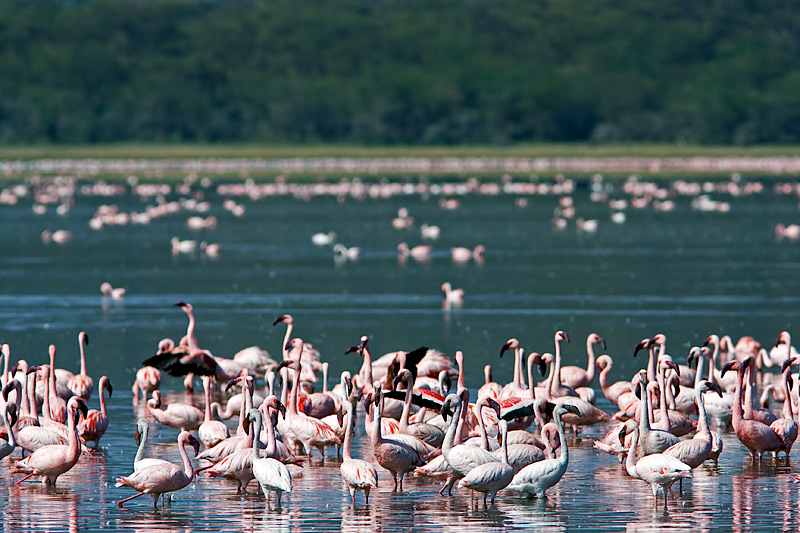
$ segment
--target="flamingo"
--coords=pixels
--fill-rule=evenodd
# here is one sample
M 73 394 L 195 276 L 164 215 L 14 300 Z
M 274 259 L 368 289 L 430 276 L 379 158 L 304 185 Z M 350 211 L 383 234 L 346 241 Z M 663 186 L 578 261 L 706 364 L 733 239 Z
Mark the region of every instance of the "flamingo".
M 561 455 L 555 459 L 546 459 L 530 464 L 515 474 L 507 489 L 512 491 L 525 493 L 529 497 L 541 498 L 546 497 L 546 490 L 559 482 L 568 468 L 569 457 L 562 417 L 567 414 L 579 415 L 577 406 L 558 402 L 553 408 L 553 416 L 561 443 Z
M 312 447 L 316 447 L 324 459 L 324 447 L 334 445 L 341 444 L 341 440 L 332 428 L 319 420 L 298 411 L 297 406 L 300 378 L 301 365 L 300 360 L 292 361 L 283 360 L 278 366 L 278 370 L 284 367 L 288 367 L 296 372 L 291 391 L 291 399 L 287 408 L 286 420 L 293 436 L 296 440 L 302 443 L 310 461 Z M 294 338 L 285 347 L 287 351 L 291 348 L 297 348 L 302 354 L 303 342 L 301 338 Z
M 708 425 L 708 417 L 704 406 L 703 393 L 709 391 L 715 392 L 721 396 L 722 392 L 719 385 L 706 381 L 701 381 L 695 388 L 695 397 L 698 408 L 698 429 L 693 438 L 681 441 L 664 450 L 663 454 L 678 459 L 692 468 L 696 468 L 706 461 L 713 447 L 712 434 Z
M 414 388 L 414 378 L 412 372 L 407 369 L 401 369 L 393 381 L 393 389 L 401 382 L 405 382 L 406 388 L 403 411 L 399 423 L 399 432 L 413 436 L 437 448 L 441 447 L 444 437 L 444 432 L 436 426 L 423 422 L 421 422 L 409 425 L 409 417 L 412 400 L 412 395 Z
M 68 383 L 68 388 L 76 395 L 88 401 L 93 391 L 94 383 L 92 378 L 86 373 L 86 364 L 85 347 L 89 342 L 88 335 L 82 330 L 78 335 L 78 339 L 80 352 L 81 366 L 80 374 L 73 376 Z
M 484 366 L 484 376 L 485 380 L 483 385 L 479 389 L 477 394 L 478 398 L 485 396 L 489 396 L 497 400 L 499 399 L 502 389 L 500 385 L 492 380 L 492 366 L 488 364 Z
M 101 284 L 100 290 L 104 298 L 110 297 L 114 300 L 120 300 L 124 299 L 127 290 L 123 287 L 113 287 L 111 283 L 106 281 Z
M 692 477 L 692 468 L 678 459 L 674 457 L 660 453 L 656 453 L 637 459 L 636 448 L 639 430 L 637 426 L 633 431 L 634 435 L 626 461 L 626 469 L 630 476 L 644 481 L 650 484 L 654 497 L 656 509 L 658 505 L 658 493 L 662 492 L 664 496 L 664 512 L 667 513 L 667 497 L 668 491 L 672 484 L 679 479 Z M 624 438 L 624 431 L 619 434 Z
M 511 382 L 503 386 L 500 394 L 500 398 L 504 398 L 518 396 L 525 396 L 528 392 L 524 384 L 522 375 L 523 363 L 523 350 L 519 342 L 516 338 L 511 338 L 502 345 L 500 352 L 500 358 L 508 349 L 513 349 L 515 357 L 513 378 Z
M 771 423 L 770 426 L 779 436 L 783 440 L 784 446 L 783 450 L 788 458 L 790 454 L 794 442 L 797 438 L 798 432 L 798 425 L 794 417 L 790 390 L 792 386 L 791 366 L 795 361 L 795 357 L 790 357 L 782 364 L 782 373 L 784 392 L 785 397 L 782 412 L 782 417 Z M 779 451 L 775 451 L 776 456 Z
M 343 451 L 343 459 L 340 469 L 341 477 L 348 486 L 352 502 L 355 507 L 355 495 L 357 490 L 363 490 L 365 497 L 365 504 L 369 506 L 369 490 L 378 488 L 378 474 L 376 468 L 368 462 L 362 459 L 353 458 L 351 448 L 355 424 L 354 407 L 348 400 L 341 404 L 338 415 L 343 418 L 341 425 L 345 428 Z
M 162 465 L 162 466 L 170 464 L 169 461 L 157 458 L 145 458 L 143 457 L 149 433 L 149 424 L 146 419 L 142 418 L 137 420 L 137 428 L 135 434 L 135 441 L 138 446 L 137 452 L 134 459 L 133 468 L 136 471 L 155 465 Z
M 516 471 L 509 463 L 507 439 L 508 422 L 502 418 L 499 422 L 500 432 L 502 437 L 501 454 L 501 460 L 498 462 L 489 462 L 479 465 L 474 468 L 458 482 L 458 487 L 465 487 L 477 492 L 484 492 L 484 505 L 486 505 L 487 496 L 491 496 L 491 503 L 494 504 L 497 492 L 507 487 L 514 477 Z
M 426 262 L 430 260 L 433 249 L 433 245 L 418 245 L 410 248 L 405 242 L 403 242 L 397 245 L 398 259 L 401 263 L 406 261 L 409 256 L 418 262 Z
M 593 349 L 593 344 L 599 344 L 606 350 L 606 343 L 597 333 L 590 333 L 587 338 L 586 346 L 588 357 L 587 369 L 576 366 L 562 366 L 560 372 L 560 379 L 566 386 L 575 389 L 582 387 L 590 387 L 595 376 L 596 368 L 595 355 Z
M 594 441 L 594 447 L 611 455 L 615 455 L 619 458 L 619 462 L 623 463 L 630 446 L 630 439 L 633 429 L 637 424 L 635 420 L 631 419 L 617 424 L 611 428 L 603 439 Z M 628 439 L 623 442 L 620 438 L 620 432 L 625 428 Z
M 204 420 L 204 413 L 199 409 L 191 405 L 177 402 L 166 405 L 162 403 L 161 391 L 157 390 L 152 393 L 151 399 L 147 401 L 147 407 L 149 412 L 163 425 L 177 429 L 192 431 L 198 429 Z
M 372 445 L 373 452 L 376 460 L 381 467 L 391 472 L 394 482 L 394 491 L 403 491 L 403 481 L 405 474 L 426 462 L 420 451 L 400 437 L 404 435 L 394 435 L 385 438 L 382 433 L 381 422 L 383 407 L 383 394 L 381 388 L 377 387 L 365 398 L 365 409 L 369 410 L 373 393 L 376 411 L 374 421 L 367 429 Z
M 211 404 L 211 376 L 203 376 L 205 408 L 204 413 L 204 419 L 198 430 L 198 437 L 201 443 L 207 448 L 211 448 L 223 440 L 230 436 L 228 428 L 225 424 L 217 420 L 213 419 Z
M 0 407 L 0 416 L 2 416 L 7 435 L 7 440 L 0 440 L 0 460 L 12 454 L 15 449 L 17 444 L 14 426 L 16 422 L 16 404 L 5 402 Z M 4 390 L 4 395 L 8 386 Z
M 100 397 L 100 410 L 95 409 L 89 410 L 87 416 L 79 423 L 79 431 L 82 439 L 86 442 L 95 442 L 95 449 L 99 448 L 99 439 L 103 436 L 107 429 L 109 420 L 108 418 L 105 399 L 103 392 L 107 390 L 110 398 L 113 391 L 111 383 L 108 377 L 104 375 L 100 379 L 99 383 Z
M 37 408 L 34 390 L 39 367 L 32 366 L 27 369 L 28 375 L 28 395 L 30 396 L 29 405 L 31 409 L 30 414 L 31 423 L 19 428 L 17 434 L 17 440 L 20 447 L 24 450 L 32 452 L 44 446 L 54 444 L 67 445 L 69 441 L 68 435 L 64 435 L 53 427 L 52 424 L 48 424 L 49 416 L 44 416 L 42 421 L 40 422 L 37 415 Z M 49 396 L 45 395 L 44 400 L 48 409 L 44 410 L 45 405 L 43 403 L 43 413 L 49 413 Z M 44 424 L 49 427 L 44 427 L 39 424 Z M 46 372 L 48 367 L 43 367 Z
M 466 263 L 472 260 L 479 264 L 483 262 L 485 251 L 485 245 L 479 244 L 472 249 L 465 247 L 451 247 L 450 252 L 452 262 L 461 264 Z
M 66 422 L 67 416 L 67 403 L 56 391 L 55 362 L 56 346 L 51 344 L 49 348 L 50 365 L 49 378 L 47 379 L 49 402 L 49 415 L 53 420 L 62 424 Z
M 266 453 L 266 457 L 260 457 L 259 452 L 259 440 L 255 439 L 251 457 L 252 471 L 253 476 L 259 484 L 267 500 L 268 506 L 270 492 L 276 492 L 276 508 L 281 509 L 281 498 L 283 492 L 291 493 L 292 489 L 291 475 L 287 467 L 280 461 L 274 458 L 275 454 L 275 442 L 274 426 L 269 415 L 270 406 L 276 406 L 276 416 L 278 409 L 283 408 L 275 396 L 271 395 L 265 401 L 263 405 L 268 412 L 268 418 L 266 423 L 269 436 Z M 262 424 L 262 413 L 257 409 L 251 409 L 248 413 L 248 418 L 254 425 L 254 434 L 259 435 Z
M 134 403 L 138 405 L 140 392 L 144 400 L 154 391 L 159 389 L 161 381 L 161 373 L 157 368 L 150 366 L 145 366 L 137 370 L 135 381 L 132 387 L 132 393 L 134 397 Z
M 463 304 L 465 292 L 463 288 L 453 288 L 450 282 L 445 282 L 441 285 L 442 299 L 442 304 L 444 308 L 448 309 L 453 306 L 457 307 Z
M 253 455 L 259 456 L 257 449 L 261 427 L 260 412 L 258 418 L 259 424 L 249 424 L 248 435 L 237 448 L 237 449 L 211 466 L 199 469 L 195 472 L 204 471 L 209 477 L 220 477 L 232 480 L 237 482 L 237 493 L 245 492 L 250 481 L 254 478 L 252 461 Z M 248 423 L 251 418 L 247 417 Z
M 743 414 L 744 418 L 749 419 L 756 420 L 770 426 L 778 417 L 768 409 L 754 408 L 754 402 L 755 376 L 756 370 L 755 360 L 752 356 L 748 356 L 744 361 L 747 380 L 744 384 L 745 388 L 743 404 L 744 413 Z
M 81 447 L 78 433 L 77 422 L 80 412 L 87 413 L 84 401 L 76 397 L 72 397 L 67 405 L 68 417 L 69 439 L 67 445 L 55 444 L 44 446 L 31 453 L 27 458 L 21 460 L 16 463 L 16 469 L 29 473 L 17 482 L 17 485 L 34 475 L 42 476 L 42 483 L 48 486 L 55 486 L 58 476 L 68 471 L 77 463 L 81 453 Z
M 552 397 L 567 397 L 565 396 L 580 397 L 574 389 L 563 384 L 561 380 L 561 342 L 565 341 L 569 342 L 569 337 L 567 333 L 559 330 L 554 335 L 555 354 L 546 389 Z
M 190 460 L 184 448 L 186 444 L 192 444 L 196 455 L 199 450 L 200 444 L 188 431 L 182 430 L 178 436 L 178 443 L 181 457 L 183 461 L 183 469 L 173 463 L 169 462 L 147 466 L 135 471 L 130 475 L 118 478 L 115 485 L 119 488 L 123 486 L 133 488 L 137 493 L 118 502 L 117 507 L 122 508 L 124 503 L 145 494 L 152 495 L 154 503 L 154 510 L 156 510 L 159 498 L 162 494 L 173 492 L 182 489 L 190 484 L 194 478 L 194 471 Z
M 629 381 L 619 381 L 612 383 L 609 381 L 608 376 L 613 366 L 613 361 L 611 356 L 604 354 L 596 358 L 596 365 L 600 370 L 598 378 L 601 388 L 605 397 L 614 404 L 619 405 L 618 401 L 623 394 L 632 392 L 633 388 Z
M 724 365 L 722 369 L 722 375 L 732 370 L 737 372 L 736 388 L 734 394 L 735 400 L 733 406 L 733 428 L 738 439 L 747 447 L 751 454 L 752 461 L 755 462 L 756 458 L 761 459 L 763 452 L 781 450 L 785 445 L 780 436 L 769 426 L 758 421 L 744 418 L 741 400 L 742 385 L 746 366 L 753 359 L 748 359 L 743 363 L 737 360 L 732 361 Z

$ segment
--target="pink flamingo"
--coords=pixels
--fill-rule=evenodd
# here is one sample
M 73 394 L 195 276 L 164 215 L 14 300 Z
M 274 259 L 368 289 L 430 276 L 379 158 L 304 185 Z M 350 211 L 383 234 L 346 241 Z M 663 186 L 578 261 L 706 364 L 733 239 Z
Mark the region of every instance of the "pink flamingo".
M 545 389 L 554 397 L 567 397 L 565 396 L 579 397 L 578 393 L 571 387 L 564 385 L 561 380 L 561 342 L 565 341 L 569 342 L 569 337 L 567 333 L 559 330 L 554 335 L 555 354 L 549 377 Z
M 137 370 L 135 381 L 132 389 L 132 393 L 134 397 L 134 403 L 138 405 L 140 393 L 145 400 L 154 391 L 159 389 L 161 382 L 161 373 L 157 368 L 150 366 L 145 366 Z
M 204 414 L 200 409 L 188 404 L 176 402 L 166 405 L 162 403 L 161 391 L 157 390 L 152 393 L 152 398 L 147 401 L 147 407 L 149 412 L 163 425 L 177 429 L 190 431 L 197 430 L 204 420 Z
M 283 360 L 278 366 L 278 370 L 284 367 L 288 367 L 296 372 L 291 391 L 291 400 L 288 405 L 286 418 L 293 437 L 303 444 L 310 461 L 312 447 L 316 447 L 324 459 L 324 447 L 334 445 L 341 444 L 341 440 L 332 428 L 319 420 L 298 411 L 297 406 L 300 378 L 301 365 L 300 361 L 289 361 Z M 286 347 L 287 352 L 290 348 L 297 348 L 302 354 L 303 344 L 302 339 L 294 338 Z
M 608 376 L 613 366 L 613 361 L 611 356 L 604 354 L 596 358 L 596 365 L 600 370 L 598 378 L 602 390 L 605 397 L 611 402 L 618 405 L 618 400 L 623 394 L 632 392 L 633 388 L 629 381 L 619 381 L 612 383 L 609 381 Z
M 606 350 L 606 343 L 597 333 L 590 333 L 587 338 L 586 346 L 588 357 L 588 363 L 586 369 L 576 366 L 562 366 L 560 373 L 561 381 L 568 387 L 575 389 L 582 387 L 588 387 L 592 384 L 596 371 L 596 366 L 595 355 L 593 349 L 593 344 L 599 344 Z
M 633 429 L 635 441 L 631 444 L 626 461 L 626 469 L 631 477 L 642 480 L 650 484 L 653 493 L 656 509 L 658 505 L 658 493 L 662 492 L 664 496 L 664 512 L 667 513 L 667 497 L 668 491 L 672 484 L 679 479 L 692 477 L 692 470 L 690 466 L 671 456 L 660 453 L 651 454 L 637 460 L 636 447 L 639 432 L 638 427 Z M 621 437 L 624 438 L 624 432 L 621 432 Z
M 516 338 L 511 338 L 502 345 L 500 352 L 500 358 L 508 349 L 513 349 L 515 358 L 514 363 L 514 369 L 513 378 L 511 382 L 503 386 L 500 394 L 500 398 L 504 398 L 518 396 L 524 396 L 528 394 L 527 388 L 524 385 L 522 372 L 523 370 L 523 350 L 519 342 Z
M 204 418 L 198 429 L 198 437 L 201 443 L 207 448 L 211 448 L 223 440 L 229 437 L 228 427 L 223 423 L 217 420 L 213 419 L 211 404 L 211 376 L 203 376 L 204 394 L 205 405 Z
M 407 472 L 412 471 L 417 467 L 423 465 L 426 461 L 415 448 L 400 439 L 401 435 L 394 435 L 390 437 L 383 437 L 380 421 L 382 417 L 383 403 L 383 394 L 380 387 L 376 387 L 372 393 L 368 394 L 366 400 L 367 404 L 372 400 L 371 394 L 375 395 L 376 410 L 374 423 L 367 428 L 372 445 L 373 452 L 376 460 L 380 466 L 390 471 L 394 480 L 394 491 L 403 490 L 402 486 L 404 477 Z M 365 404 L 365 409 L 369 410 L 369 406 Z
M 55 486 L 58 476 L 68 471 L 77 463 L 81 453 L 77 424 L 80 412 L 86 413 L 86 406 L 82 399 L 73 396 L 68 403 L 68 414 L 69 440 L 67 445 L 56 444 L 44 446 L 31 453 L 28 457 L 17 462 L 16 469 L 29 473 L 15 484 L 19 484 L 34 475 L 42 476 L 42 483 L 49 486 Z
M 500 419 L 499 424 L 502 438 L 501 453 L 501 458 L 499 462 L 490 462 L 479 465 L 474 468 L 465 476 L 459 481 L 458 486 L 468 488 L 474 491 L 484 493 L 484 506 L 489 495 L 491 498 L 491 503 L 494 504 L 497 492 L 507 487 L 514 477 L 516 471 L 509 463 L 507 439 L 508 425 L 506 420 Z
M 173 463 L 168 463 L 148 466 L 134 472 L 130 475 L 118 478 L 116 482 L 117 487 L 123 486 L 133 488 L 137 493 L 118 502 L 118 507 L 122 508 L 124 503 L 145 494 L 152 495 L 154 503 L 154 510 L 157 509 L 158 500 L 161 495 L 179 490 L 189 485 L 194 478 L 194 471 L 190 460 L 184 448 L 185 444 L 192 444 L 195 454 L 199 451 L 200 443 L 190 433 L 184 430 L 178 435 L 178 443 L 181 457 L 183 461 L 183 469 Z
M 109 399 L 113 391 L 112 386 L 108 377 L 104 375 L 100 379 L 99 383 L 100 395 L 100 410 L 93 409 L 88 411 L 87 417 L 79 423 L 79 432 L 82 439 L 86 442 L 95 442 L 95 449 L 99 448 L 99 441 L 106 431 L 108 426 L 109 419 L 108 419 L 105 399 L 103 391 L 108 391 Z
M 74 376 L 68 383 L 68 388 L 76 395 L 88 401 L 93 391 L 94 383 L 92 378 L 86 373 L 86 364 L 85 347 L 89 342 L 88 335 L 82 330 L 78 335 L 78 339 L 80 352 L 81 366 L 80 374 Z
M 28 370 L 28 395 L 30 396 L 29 405 L 31 410 L 29 414 L 32 423 L 18 428 L 17 437 L 19 446 L 24 450 L 32 452 L 44 446 L 55 444 L 68 445 L 69 441 L 68 436 L 64 434 L 58 429 L 53 428 L 48 416 L 46 414 L 41 422 L 49 427 L 41 426 L 37 414 L 37 407 L 34 390 L 36 381 L 40 368 L 36 366 L 31 366 Z M 45 394 L 44 398 L 43 413 L 49 413 L 49 396 Z M 46 366 L 42 367 L 46 373 L 49 371 Z
M 56 393 L 55 362 L 56 346 L 51 344 L 49 348 L 50 365 L 49 378 L 47 381 L 49 393 L 49 412 L 50 416 L 53 420 L 62 424 L 66 422 L 67 416 L 67 402 Z
M 282 493 L 284 492 L 291 493 L 292 489 L 291 475 L 285 464 L 274 458 L 276 452 L 274 428 L 269 411 L 272 408 L 276 410 L 276 417 L 279 408 L 283 408 L 275 396 L 268 396 L 263 405 L 267 412 L 267 427 L 269 438 L 265 457 L 259 456 L 259 442 L 256 438 L 251 454 L 252 474 L 259 484 L 269 504 L 269 492 L 276 492 L 276 506 L 280 510 Z M 259 434 L 262 423 L 262 413 L 257 409 L 253 409 L 248 412 L 248 419 L 255 425 L 255 435 Z
M 744 384 L 745 388 L 743 410 L 744 408 L 744 418 L 749 419 L 756 420 L 770 426 L 778 417 L 768 409 L 755 408 L 754 403 L 755 375 L 756 371 L 755 358 L 748 356 L 745 360 L 745 371 L 747 380 Z
M 351 450 L 353 434 L 355 425 L 355 418 L 353 413 L 354 407 L 348 400 L 341 404 L 338 415 L 343 418 L 341 425 L 345 428 L 343 451 L 343 460 L 339 470 L 342 478 L 348 486 L 352 501 L 352 505 L 355 505 L 355 495 L 357 490 L 362 490 L 365 495 L 365 503 L 369 505 L 369 491 L 378 487 L 378 474 L 376 468 L 365 460 L 353 458 Z
M 546 496 L 546 490 L 559 482 L 568 468 L 569 457 L 567 443 L 562 418 L 567 414 L 577 415 L 578 410 L 575 406 L 558 402 L 553 408 L 553 417 L 560 440 L 562 444 L 560 457 L 551 459 L 546 459 L 530 464 L 515 474 L 507 489 L 513 491 L 526 493 L 529 497 L 533 496 L 541 498 Z
M 764 451 L 777 451 L 785 446 L 780 436 L 769 426 L 758 421 L 744 418 L 741 400 L 742 386 L 748 358 L 744 363 L 737 360 L 732 361 L 724 365 L 721 372 L 723 376 L 727 371 L 732 370 L 737 372 L 736 388 L 734 394 L 735 400 L 733 406 L 733 427 L 737 437 L 750 451 L 753 462 L 758 458 L 760 460 Z
M 791 367 L 795 360 L 795 357 L 790 357 L 782 364 L 782 373 L 784 392 L 784 401 L 783 405 L 782 416 L 770 424 L 770 427 L 777 433 L 784 443 L 783 450 L 788 458 L 793 444 L 797 438 L 798 432 L 798 425 L 794 417 L 791 396 L 791 384 L 792 380 L 791 373 Z M 779 450 L 775 452 L 777 457 Z

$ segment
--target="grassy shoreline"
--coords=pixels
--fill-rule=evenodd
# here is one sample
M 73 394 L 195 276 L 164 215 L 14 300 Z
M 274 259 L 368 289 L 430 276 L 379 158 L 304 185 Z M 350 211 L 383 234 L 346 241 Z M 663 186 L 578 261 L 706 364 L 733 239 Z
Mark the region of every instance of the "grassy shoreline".
M 494 180 L 506 174 L 523 179 L 549 179 L 559 174 L 574 179 L 586 179 L 597 173 L 610 178 L 640 175 L 648 179 L 662 180 L 704 178 L 725 178 L 737 174 L 748 177 L 779 178 L 800 176 L 800 146 L 757 146 L 744 148 L 724 146 L 540 144 L 511 146 L 401 147 L 375 147 L 332 145 L 297 146 L 167 144 L 115 144 L 109 145 L 0 147 L 0 175 L 11 179 L 34 175 L 49 176 L 64 175 L 87 179 L 100 177 L 113 180 L 133 175 L 146 179 L 178 179 L 190 174 L 226 179 L 252 178 L 261 181 L 270 181 L 281 175 L 297 181 L 359 177 L 364 179 L 397 178 L 460 179 L 471 177 Z
M 578 144 L 531 144 L 507 146 L 370 146 L 338 145 L 269 145 L 247 144 L 159 144 L 124 143 L 120 144 L 80 145 L 38 145 L 0 146 L 0 160 L 65 159 L 82 159 L 86 158 L 109 159 L 131 158 L 142 159 L 251 158 L 372 157 L 600 157 L 800 157 L 800 145 L 766 145 L 742 147 L 652 144 L 610 145 Z

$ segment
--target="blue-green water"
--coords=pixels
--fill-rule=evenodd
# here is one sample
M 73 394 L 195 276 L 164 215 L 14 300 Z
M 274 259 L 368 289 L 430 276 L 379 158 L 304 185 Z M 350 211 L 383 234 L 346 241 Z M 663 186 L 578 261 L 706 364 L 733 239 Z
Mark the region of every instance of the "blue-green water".
M 133 500 L 124 511 L 115 506 L 131 490 L 113 487 L 115 478 L 130 473 L 134 453 L 133 426 L 144 409 L 132 406 L 130 391 L 136 369 L 164 337 L 179 338 L 186 330 L 186 315 L 172 305 L 180 299 L 194 304 L 199 344 L 222 357 L 254 344 L 278 354 L 285 329 L 271 326 L 276 314 L 292 313 L 296 334 L 319 349 L 330 365 L 331 385 L 342 370 L 358 371 L 361 359 L 344 351 L 368 334 L 374 355 L 428 344 L 451 356 L 457 349 L 465 352 L 467 384 L 475 391 L 483 381 L 483 365 L 492 363 L 499 383 L 511 379 L 511 360 L 499 358 L 500 345 L 513 336 L 529 351 L 552 351 L 554 331 L 567 330 L 573 342 L 565 346 L 565 364 L 586 364 L 584 339 L 593 330 L 605 338 L 615 362 L 612 380 L 629 378 L 644 362 L 632 356 L 635 342 L 659 332 L 667 335 L 669 352 L 679 359 L 711 333 L 752 336 L 768 347 L 783 328 L 791 331 L 798 319 L 800 242 L 775 238 L 774 225 L 800 222 L 797 195 L 777 194 L 768 180 L 760 193 L 745 188 L 750 181 L 709 185 L 708 199 L 728 203 L 729 211 L 699 210 L 697 198 L 667 187 L 664 198 L 675 202 L 672 211 L 626 207 L 624 223 L 612 223 L 608 199 L 630 199 L 631 185 L 621 181 L 577 182 L 567 195 L 517 185 L 530 183 L 522 177 L 498 186 L 452 186 L 415 177 L 394 187 L 356 182 L 272 187 L 192 179 L 164 190 L 163 197 L 135 195 L 131 183 L 111 192 L 88 181 L 28 182 L 15 189 L 16 205 L 0 205 L 0 341 L 10 343 L 12 360 L 46 363 L 48 344 L 57 345 L 57 366 L 78 371 L 78 331 L 89 333 L 88 364 L 91 376 L 109 375 L 115 388 L 110 403 L 111 424 L 98 455 L 83 458 L 50 492 L 33 483 L 13 484 L 18 477 L 7 458 L 1 471 L 7 498 L 2 498 L 7 527 L 87 530 L 375 530 L 646 529 L 778 529 L 800 524 L 795 458 L 750 467 L 746 449 L 728 432 L 719 466 L 705 465 L 671 502 L 667 516 L 653 509 L 649 486 L 628 476 L 615 459 L 592 448 L 592 440 L 605 434 L 610 425 L 593 426 L 571 441 L 570 469 L 545 501 L 526 501 L 502 491 L 495 506 L 485 509 L 461 489 L 454 497 L 439 497 L 438 484 L 420 479 L 407 480 L 405 493 L 391 493 L 391 477 L 380 469 L 380 487 L 368 507 L 350 505 L 334 456 L 297 470 L 294 492 L 285 498 L 283 512 L 268 511 L 260 494 L 237 495 L 234 484 L 202 477 L 176 496 L 172 507 L 156 514 L 146 499 Z M 129 213 L 174 201 L 177 210 L 148 222 L 90 228 L 89 222 L 102 205 L 115 205 L 118 212 Z M 222 244 L 220 257 L 171 253 L 172 236 Z M 358 260 L 336 261 L 331 247 L 313 245 L 311 235 L 331 231 L 343 245 L 361 247 Z M 152 453 L 177 461 L 176 431 L 153 424 Z M 432 244 L 429 262 L 398 262 L 397 244 Z M 453 264 L 450 247 L 486 245 L 483 263 Z M 463 307 L 443 310 L 439 286 L 446 280 L 466 291 Z M 575 216 L 558 230 L 552 220 L 561 196 L 574 198 Z M 103 299 L 98 289 L 103 280 L 128 289 L 124 300 Z M 189 216 L 217 217 L 215 229 L 193 230 L 185 225 Z M 42 231 L 71 230 L 69 243 L 42 242 Z M 415 220 L 409 228 L 395 230 L 391 221 L 404 206 Z M 184 401 L 179 379 L 166 377 L 161 389 Z M 437 224 L 442 230 L 437 240 L 422 241 L 421 224 Z M 369 455 L 360 418 L 355 455 Z M 595 232 L 577 231 L 577 217 L 599 221 Z M 240 217 L 223 207 L 226 199 L 245 207 Z M 209 211 L 196 212 L 190 199 L 207 202 Z M 460 201 L 455 210 L 441 207 L 444 198 Z M 598 391 L 600 408 L 615 411 Z

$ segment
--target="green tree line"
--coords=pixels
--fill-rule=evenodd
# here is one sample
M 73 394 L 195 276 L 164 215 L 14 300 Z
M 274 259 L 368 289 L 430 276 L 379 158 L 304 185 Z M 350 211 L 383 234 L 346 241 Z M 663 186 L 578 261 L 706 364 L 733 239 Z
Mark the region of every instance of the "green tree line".
M 800 4 L 795 0 L 630 1 L 590 0 L 257 0 L 199 1 L 183 0 L 0 0 L 0 143 L 188 142 L 349 143 L 376 145 L 506 144 L 524 142 L 681 142 L 707 144 L 797 143 L 800 139 Z

